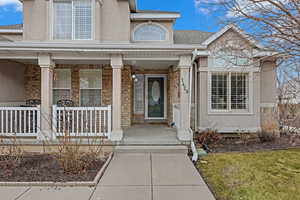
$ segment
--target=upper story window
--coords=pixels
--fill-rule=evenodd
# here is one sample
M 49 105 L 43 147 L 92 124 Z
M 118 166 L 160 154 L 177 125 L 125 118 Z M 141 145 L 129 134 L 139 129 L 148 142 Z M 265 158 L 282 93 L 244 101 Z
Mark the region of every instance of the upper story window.
M 136 41 L 166 41 L 167 39 L 167 30 L 160 25 L 156 24 L 141 24 L 143 25 L 139 25 L 134 31 L 133 36 L 133 40 Z
M 53 0 L 53 39 L 60 40 L 87 40 L 92 39 L 92 0 Z

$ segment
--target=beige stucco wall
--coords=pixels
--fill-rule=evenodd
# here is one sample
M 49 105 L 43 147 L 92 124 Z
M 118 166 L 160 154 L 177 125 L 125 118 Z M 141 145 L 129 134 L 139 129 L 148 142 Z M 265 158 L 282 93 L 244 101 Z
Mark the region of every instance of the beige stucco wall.
M 43 0 L 24 0 L 23 3 L 23 39 L 29 41 L 34 40 L 41 41 L 48 40 L 49 38 L 48 30 L 49 24 L 48 10 L 49 6 L 49 1 Z
M 0 105 L 12 105 L 15 103 L 21 103 L 25 101 L 24 75 L 25 67 L 24 65 L 18 63 L 7 61 L 0 61 Z
M 99 41 L 106 42 L 122 41 L 127 42 L 130 40 L 130 12 L 129 5 L 128 1 L 110 0 L 103 0 L 103 5 L 100 4 L 100 1 L 95 0 L 94 25 L 94 39 Z M 46 0 L 24 0 L 23 4 L 24 14 L 24 32 L 23 36 L 24 40 L 31 41 L 45 41 L 50 40 L 51 27 L 51 23 L 50 1 Z
M 106 42 L 115 41 L 127 41 L 127 43 L 130 39 L 130 12 L 129 5 L 128 1 L 108 0 L 104 0 L 103 6 L 101 7 L 100 12 L 100 17 L 101 25 L 97 24 L 99 30 L 100 28 L 101 35 L 100 37 L 102 41 Z
M 269 104 L 270 103 L 276 103 L 276 95 L 277 97 L 276 90 L 276 62 L 274 61 L 262 61 L 261 68 L 261 103 L 265 103 Z

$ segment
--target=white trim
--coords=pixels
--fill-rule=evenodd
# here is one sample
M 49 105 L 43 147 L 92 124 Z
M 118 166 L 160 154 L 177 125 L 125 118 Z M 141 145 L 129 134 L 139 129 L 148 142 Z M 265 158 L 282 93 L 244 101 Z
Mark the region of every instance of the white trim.
M 144 22 L 146 23 L 142 23 L 137 25 L 132 29 L 131 33 L 131 37 L 132 41 L 137 42 L 162 42 L 169 41 L 170 39 L 170 33 L 168 29 L 163 25 L 159 23 L 152 22 L 148 23 L 150 22 Z M 147 26 L 148 25 L 152 25 L 159 26 L 161 28 L 165 31 L 166 36 L 165 40 L 136 40 L 134 36 L 135 36 L 135 32 L 140 28 L 143 26 Z
M 23 101 L 19 101 L 21 102 L 0 102 L 0 107 L 17 107 L 25 104 L 27 102 Z
M 23 33 L 23 30 L 21 29 L 0 29 L 0 33 Z
M 168 100 L 167 93 L 167 75 L 161 74 L 146 74 L 145 77 L 145 110 L 145 119 L 148 120 L 162 120 L 167 119 L 167 98 Z M 164 78 L 164 116 L 165 117 L 161 118 L 148 117 L 148 79 L 151 78 L 156 78 L 154 77 L 160 78 Z
M 273 108 L 278 106 L 277 103 L 260 103 L 260 107 L 265 108 Z
M 232 24 L 231 24 L 222 28 L 222 29 L 211 36 L 206 40 L 202 43 L 203 45 L 207 46 L 209 45 L 220 37 L 229 30 L 232 29 L 236 32 L 238 33 L 244 38 L 248 41 L 255 46 L 259 48 L 263 48 L 263 46 L 261 45 L 256 41 L 249 36 L 242 30 L 236 26 Z
M 199 70 L 201 72 L 244 72 L 246 73 L 251 72 L 260 72 L 260 68 L 258 67 L 199 67 L 198 71 Z
M 136 20 L 153 19 L 173 19 L 171 20 L 179 18 L 181 15 L 178 13 L 132 13 L 130 16 L 131 19 Z
M 253 106 L 254 98 L 253 91 L 254 85 L 253 76 L 253 72 L 246 72 L 244 71 L 242 72 L 248 74 L 248 100 L 247 105 L 248 103 L 248 109 L 243 110 L 231 109 L 231 73 L 235 71 L 226 71 L 228 72 L 220 71 L 206 71 L 208 72 L 208 76 L 207 81 L 208 81 L 207 85 L 208 93 L 207 97 L 208 109 L 207 114 L 210 115 L 254 115 L 253 109 L 254 105 Z M 227 104 L 228 109 L 221 110 L 213 109 L 212 110 L 211 95 L 211 77 L 213 72 L 220 73 L 226 73 L 228 74 L 227 83 L 227 90 L 228 88 L 227 97 Z

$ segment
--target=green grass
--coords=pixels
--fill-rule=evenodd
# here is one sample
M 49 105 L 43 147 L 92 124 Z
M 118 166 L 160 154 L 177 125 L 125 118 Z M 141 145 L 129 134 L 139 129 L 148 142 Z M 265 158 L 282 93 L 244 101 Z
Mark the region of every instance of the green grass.
M 197 164 L 204 178 L 210 186 L 218 200 L 300 200 L 300 149 L 294 150 L 274 151 L 250 153 L 230 153 L 210 154 Z

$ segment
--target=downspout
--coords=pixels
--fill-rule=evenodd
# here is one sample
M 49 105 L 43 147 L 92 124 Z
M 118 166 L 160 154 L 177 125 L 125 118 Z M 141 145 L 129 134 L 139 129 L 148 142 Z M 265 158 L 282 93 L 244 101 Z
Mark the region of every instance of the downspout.
M 196 60 L 198 50 L 196 49 L 192 52 L 193 54 L 192 59 L 191 64 L 192 62 L 192 66 L 190 70 L 190 85 L 189 104 L 189 117 L 191 122 L 191 113 L 192 99 L 192 95 L 193 77 L 193 70 L 196 66 L 197 69 L 197 66 L 195 62 L 195 58 Z M 194 133 L 190 126 L 189 130 L 191 135 L 191 149 L 193 153 L 192 160 L 194 162 L 196 162 L 198 159 L 198 152 L 197 152 L 195 144 L 193 139 Z M 195 89 L 194 89 L 196 92 L 196 85 L 198 84 L 195 84 Z

